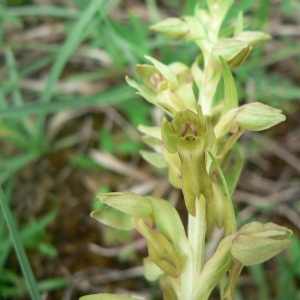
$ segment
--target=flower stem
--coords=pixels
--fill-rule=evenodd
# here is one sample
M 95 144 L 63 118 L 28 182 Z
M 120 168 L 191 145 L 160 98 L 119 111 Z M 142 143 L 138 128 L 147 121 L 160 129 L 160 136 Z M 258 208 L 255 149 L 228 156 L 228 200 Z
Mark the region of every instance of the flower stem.
M 197 288 L 198 283 L 203 266 L 205 245 L 206 227 L 206 200 L 201 194 L 200 199 L 196 199 L 196 215 L 195 217 L 189 214 L 188 219 L 188 239 L 191 246 L 193 256 L 192 259 L 193 271 L 190 276 L 190 280 L 193 282 L 192 287 L 194 292 Z

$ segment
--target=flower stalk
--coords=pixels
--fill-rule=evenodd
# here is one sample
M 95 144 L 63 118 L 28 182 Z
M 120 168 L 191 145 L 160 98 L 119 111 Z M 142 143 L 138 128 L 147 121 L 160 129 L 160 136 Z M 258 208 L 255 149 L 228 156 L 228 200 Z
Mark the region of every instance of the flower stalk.
M 136 89 L 138 94 L 154 105 L 160 108 L 167 116 L 162 118 L 160 127 L 138 127 L 144 135 L 143 139 L 155 152 L 141 151 L 141 155 L 150 163 L 159 168 L 167 168 L 170 183 L 176 188 L 181 189 L 188 214 L 187 234 L 176 209 L 166 200 L 148 196 L 142 196 L 131 193 L 113 193 L 98 195 L 98 200 L 107 205 L 96 211 L 92 212 L 91 216 L 100 222 L 118 229 L 130 230 L 134 228 L 142 234 L 147 242 L 149 256 L 144 259 L 145 275 L 148 280 L 159 280 L 165 300 L 206 300 L 217 284 L 221 282 L 220 299 L 233 300 L 233 292 L 239 276 L 244 266 L 264 262 L 289 246 L 292 231 L 284 227 L 271 223 L 251 222 L 238 229 L 232 200 L 232 196 L 239 178 L 244 160 L 237 144 L 238 140 L 246 130 L 258 131 L 267 129 L 285 120 L 285 116 L 279 110 L 258 102 L 251 103 L 239 106 L 237 93 L 231 69 L 241 66 L 253 50 L 271 37 L 262 32 L 244 30 L 242 14 L 239 14 L 235 28 L 226 28 L 230 35 L 220 37 L 220 28 L 234 0 L 206 0 L 206 7 L 203 1 L 198 1 L 194 15 L 181 18 L 170 18 L 151 27 L 152 30 L 173 40 L 185 39 L 188 43 L 192 41 L 199 47 L 199 53 L 191 67 L 179 62 L 166 65 L 153 58 L 146 56 L 151 65 L 137 65 L 137 72 L 140 77 L 142 84 L 130 78 L 126 78 L 129 85 Z M 214 227 L 224 230 L 224 236 L 211 258 L 205 261 L 205 244 Z M 224 96 L 221 104 L 216 102 L 216 91 L 222 77 L 224 82 Z M 95 300 L 111 299 L 99 294 Z

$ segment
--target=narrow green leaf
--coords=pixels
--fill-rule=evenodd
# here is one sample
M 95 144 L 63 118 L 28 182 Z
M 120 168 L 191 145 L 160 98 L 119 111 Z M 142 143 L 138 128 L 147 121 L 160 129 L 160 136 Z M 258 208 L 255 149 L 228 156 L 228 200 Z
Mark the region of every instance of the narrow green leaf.
M 11 237 L 13 242 L 16 253 L 24 275 L 25 277 L 29 292 L 31 296 L 34 300 L 42 299 L 39 293 L 39 290 L 33 273 L 23 245 L 20 238 L 16 224 L 9 207 L 7 201 L 6 197 L 1 187 L 0 190 L 0 203 L 3 214 L 10 232 Z
M 11 8 L 8 11 L 9 14 L 14 17 L 24 17 L 31 16 L 40 17 L 49 16 L 58 18 L 71 19 L 76 19 L 81 14 L 77 11 L 66 8 L 61 6 L 55 5 L 21 5 L 23 6 L 19 6 Z
M 15 107 L 4 109 L 0 111 L 0 119 L 19 118 L 30 115 L 37 115 L 42 114 L 53 113 L 68 109 L 76 108 L 90 105 L 95 104 L 109 105 L 119 103 L 133 98 L 134 94 L 132 93 L 132 89 L 126 85 L 124 85 L 107 91 L 90 96 L 86 97 L 79 97 L 73 96 L 63 100 L 57 102 L 47 103 L 40 103 L 42 102 L 26 104 L 21 107 Z

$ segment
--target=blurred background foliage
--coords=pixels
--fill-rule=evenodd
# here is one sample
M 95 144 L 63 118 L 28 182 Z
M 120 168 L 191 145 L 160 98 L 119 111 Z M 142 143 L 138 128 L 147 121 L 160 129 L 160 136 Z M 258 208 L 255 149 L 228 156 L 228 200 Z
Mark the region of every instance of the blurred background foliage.
M 125 84 L 124 75 L 136 76 L 134 64 L 146 62 L 144 55 L 151 55 L 166 63 L 178 60 L 190 65 L 198 52 L 193 43 L 172 42 L 149 31 L 148 26 L 168 17 L 191 14 L 196 1 L 167 0 L 163 1 L 156 0 L 0 0 L 0 198 L 2 206 L 0 217 L 0 299 L 29 299 L 25 278 L 33 283 L 30 290 L 39 289 L 44 299 L 75 299 L 84 294 L 104 292 L 130 294 L 141 299 L 163 299 L 157 283 L 146 282 L 142 274 L 142 260 L 146 253 L 145 243 L 138 234 L 112 230 L 91 219 L 89 213 L 100 205 L 93 201 L 97 193 L 128 190 L 143 194 L 151 194 L 168 199 L 177 206 L 185 221 L 182 196 L 168 184 L 164 170 L 156 170 L 141 159 L 138 150 L 145 147 L 136 128 L 140 124 L 146 125 L 159 124 L 161 114 L 138 96 Z M 240 226 L 252 220 L 271 221 L 294 229 L 293 244 L 287 251 L 262 265 L 245 268 L 237 285 L 236 299 L 300 299 L 300 128 L 300 51 L 300 3 L 296 0 L 236 1 L 224 24 L 231 24 L 239 11 L 243 10 L 248 29 L 266 31 L 274 37 L 264 47 L 253 52 L 245 65 L 234 71 L 240 103 L 259 101 L 280 108 L 287 116 L 287 121 L 262 133 L 248 133 L 242 138 L 241 145 L 247 161 L 234 198 Z M 24 257 L 26 251 L 30 264 L 22 265 L 22 271 L 17 257 Z M 210 299 L 219 299 L 216 292 Z M 15 253 L 13 245 L 20 245 Z

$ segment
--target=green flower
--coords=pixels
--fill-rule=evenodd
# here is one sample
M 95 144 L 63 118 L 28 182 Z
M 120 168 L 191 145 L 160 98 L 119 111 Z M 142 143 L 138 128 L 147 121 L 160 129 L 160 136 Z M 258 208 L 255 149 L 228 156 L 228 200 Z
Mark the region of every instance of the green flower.
M 144 84 L 142 85 L 133 80 L 128 77 L 126 79 L 129 85 L 137 89 L 139 94 L 151 103 L 159 107 L 167 114 L 172 117 L 178 112 L 186 108 L 196 112 L 196 100 L 193 89 L 193 84 L 194 80 L 190 70 L 185 64 L 176 62 L 168 66 L 161 63 L 153 58 L 146 56 L 146 58 L 152 62 L 154 66 L 148 65 L 137 65 L 136 70 Z
M 206 169 L 206 151 L 211 149 L 215 139 L 213 130 L 209 116 L 203 116 L 201 106 L 198 106 L 197 114 L 189 110 L 185 110 L 177 113 L 172 122 L 167 121 L 167 119 L 163 117 L 162 124 L 162 138 L 165 146 L 168 152 L 173 153 L 178 152 L 181 163 L 181 167 L 182 187 L 186 205 L 189 213 L 195 216 L 195 201 L 202 195 L 204 196 L 207 202 L 211 201 L 213 196 L 211 181 Z

